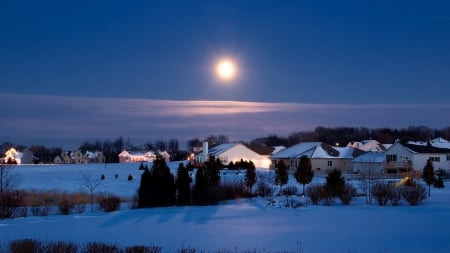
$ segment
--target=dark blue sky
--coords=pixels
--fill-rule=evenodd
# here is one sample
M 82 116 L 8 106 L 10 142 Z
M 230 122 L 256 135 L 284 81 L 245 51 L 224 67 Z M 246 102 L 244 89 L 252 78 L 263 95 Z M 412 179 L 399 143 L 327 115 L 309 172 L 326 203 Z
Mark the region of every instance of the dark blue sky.
M 382 122 L 387 126 L 399 127 L 437 121 L 429 127 L 442 127 L 448 125 L 448 120 L 436 120 L 446 116 L 441 106 L 449 105 L 450 81 L 450 1 L 236 1 L 4 1 L 0 3 L 0 83 L 2 96 L 18 98 L 16 95 L 123 99 L 168 100 L 220 100 L 278 103 L 357 105 L 438 105 L 434 111 L 427 111 L 422 122 L 410 121 L 401 114 L 402 122 Z M 212 74 L 213 63 L 222 56 L 233 57 L 239 64 L 239 79 L 228 85 L 219 84 Z M 317 122 L 326 125 L 342 124 L 374 127 L 382 125 L 362 120 L 335 123 L 331 117 Z M 45 109 L 54 105 L 48 104 L 37 112 L 15 110 L 23 119 L 54 113 Z M 0 101 L 2 115 L 11 115 L 10 105 Z M 80 121 L 84 120 L 81 115 L 67 109 L 59 114 L 71 114 Z M 205 137 L 186 128 L 186 137 Z M 117 130 L 109 135 L 128 135 L 126 130 Z M 279 133 L 284 134 L 304 128 L 294 127 Z M 313 122 L 303 119 L 303 124 L 314 128 Z M 3 140 L 14 139 L 11 135 L 2 133 Z M 227 129 L 214 128 L 208 131 L 220 133 Z M 276 128 L 266 132 L 257 132 L 263 135 L 276 132 Z M 168 134 L 161 134 L 159 138 L 167 138 Z M 17 115 L 9 118 L 19 119 Z

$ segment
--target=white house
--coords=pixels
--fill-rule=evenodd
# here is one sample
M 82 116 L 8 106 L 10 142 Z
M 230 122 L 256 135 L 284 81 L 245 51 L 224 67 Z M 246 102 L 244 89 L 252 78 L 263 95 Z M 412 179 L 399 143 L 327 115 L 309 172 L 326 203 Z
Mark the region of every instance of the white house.
M 207 150 L 208 157 L 212 157 L 220 160 L 222 164 L 227 165 L 231 162 L 238 162 L 242 160 L 247 161 L 252 161 L 257 168 L 261 168 L 268 169 L 270 165 L 270 160 L 269 155 L 261 154 L 257 152 L 248 146 L 241 143 L 227 143 L 225 144 L 221 144 L 213 147 L 209 149 L 204 147 L 204 150 Z M 203 152 L 200 156 L 204 156 Z
M 326 172 L 333 169 L 338 169 L 342 171 L 352 171 L 352 162 L 353 158 L 363 153 L 361 150 L 351 147 L 334 147 L 322 142 L 303 142 L 287 148 L 273 155 L 272 156 L 272 160 L 271 167 L 273 170 L 278 162 L 283 161 L 288 168 L 290 172 L 294 172 L 299 165 L 300 159 L 304 155 L 310 158 L 312 167 L 315 172 Z
M 15 148 L 11 148 L 5 152 L 5 157 L 1 159 L 3 163 L 14 162 L 18 164 L 31 164 L 37 159 L 30 150 L 26 149 L 22 150 L 21 152 L 16 150 Z
M 135 152 L 124 150 L 118 155 L 119 157 L 119 161 L 120 163 L 135 162 L 149 162 L 153 161 L 156 157 L 156 155 L 152 152 L 151 151 L 145 152 Z
M 431 159 L 435 170 L 442 169 L 450 172 L 450 149 L 437 147 L 430 144 L 426 145 L 418 145 L 398 141 L 393 144 L 385 153 L 386 156 L 385 169 L 388 173 L 401 172 L 412 170 L 416 170 L 421 171 L 424 167 L 428 159 Z

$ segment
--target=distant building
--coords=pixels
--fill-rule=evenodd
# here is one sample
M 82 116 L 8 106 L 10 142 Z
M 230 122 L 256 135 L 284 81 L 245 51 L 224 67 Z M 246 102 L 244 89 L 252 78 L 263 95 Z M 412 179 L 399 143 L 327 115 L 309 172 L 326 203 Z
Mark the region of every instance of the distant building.
M 5 152 L 5 156 L 1 159 L 1 163 L 6 163 L 27 164 L 33 164 L 37 159 L 34 155 L 29 149 L 25 149 L 21 151 L 17 151 L 15 148 L 11 148 Z
M 349 147 L 334 147 L 322 142 L 302 142 L 298 144 L 287 148 L 274 154 L 271 158 L 272 161 L 271 166 L 272 169 L 276 168 L 276 163 L 282 162 L 287 166 L 290 173 L 293 173 L 298 168 L 301 156 L 306 156 L 310 158 L 313 171 L 318 173 L 322 172 L 325 173 L 331 170 L 336 169 L 346 172 L 351 172 L 353 168 L 352 160 L 364 152 L 357 148 Z
M 56 164 L 72 164 L 93 163 L 104 163 L 105 161 L 105 157 L 102 151 L 96 151 L 94 152 L 88 151 L 84 154 L 79 150 L 75 150 L 77 151 L 63 151 L 60 155 L 55 157 L 53 161 Z
M 211 157 L 214 159 L 219 159 L 223 165 L 227 165 L 231 162 L 235 163 L 242 161 L 252 161 L 257 168 L 263 168 L 268 169 L 270 166 L 270 155 L 275 149 L 269 147 L 263 148 L 265 147 L 248 146 L 241 143 L 228 143 L 222 144 L 209 148 L 207 142 L 204 142 L 203 148 L 201 153 L 197 154 L 196 159 L 197 162 L 202 163 Z

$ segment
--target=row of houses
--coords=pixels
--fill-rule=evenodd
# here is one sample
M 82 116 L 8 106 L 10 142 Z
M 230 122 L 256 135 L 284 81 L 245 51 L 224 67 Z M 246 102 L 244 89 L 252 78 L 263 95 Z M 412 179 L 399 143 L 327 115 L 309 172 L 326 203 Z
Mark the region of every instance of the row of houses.
M 124 150 L 118 155 L 119 157 L 119 162 L 121 163 L 125 163 L 146 162 L 151 162 L 155 160 L 157 155 L 152 151 L 143 151 L 145 152 L 139 151 L 130 151 Z M 163 158 L 167 163 L 170 159 L 170 154 L 166 151 L 157 151 L 157 154 Z
M 274 169 L 279 162 L 283 162 L 288 168 L 291 173 L 295 171 L 298 166 L 302 156 L 307 156 L 311 161 L 312 167 L 315 173 L 325 173 L 330 170 L 337 169 L 347 173 L 354 173 L 369 168 L 374 168 L 387 173 L 400 173 L 413 170 L 421 171 L 429 158 L 432 160 L 435 170 L 442 169 L 446 171 L 450 171 L 450 142 L 441 138 L 437 138 L 428 142 L 405 142 L 397 141 L 393 144 L 382 144 L 374 140 L 370 140 L 359 142 L 353 142 L 344 147 L 334 146 L 329 145 L 323 142 L 303 142 L 287 148 L 281 147 L 267 147 L 263 148 L 255 146 L 251 146 L 240 143 L 232 143 L 222 144 L 208 149 L 207 144 L 204 144 L 202 151 L 196 154 L 195 159 L 198 162 L 202 162 L 211 157 L 218 159 L 225 165 L 242 160 L 253 161 L 257 168 Z
M 53 162 L 56 164 L 73 164 L 94 163 L 105 163 L 105 157 L 102 151 L 94 151 L 96 152 L 86 151 L 84 154 L 81 150 L 78 150 L 74 151 L 64 151 L 59 155 L 54 158 Z

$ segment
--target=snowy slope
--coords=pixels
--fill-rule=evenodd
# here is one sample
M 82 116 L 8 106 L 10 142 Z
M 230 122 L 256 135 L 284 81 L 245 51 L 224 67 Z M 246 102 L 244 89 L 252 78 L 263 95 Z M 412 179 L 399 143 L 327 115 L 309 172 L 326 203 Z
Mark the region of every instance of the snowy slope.
M 231 201 L 218 206 L 196 207 L 175 207 L 131 210 L 126 208 L 112 213 L 103 213 L 98 211 L 66 216 L 56 215 L 45 217 L 31 217 L 0 220 L 0 240 L 4 242 L 9 240 L 23 238 L 34 238 L 42 240 L 61 240 L 83 242 L 98 241 L 116 243 L 123 245 L 155 245 L 162 246 L 164 252 L 173 252 L 183 246 L 189 246 L 208 251 L 220 249 L 269 251 L 316 252 L 450 252 L 450 183 L 442 190 L 432 189 L 432 195 L 423 206 L 411 207 L 404 204 L 398 207 L 387 206 L 365 205 L 363 199 L 357 199 L 351 206 L 342 206 L 338 203 L 333 206 L 308 206 L 295 209 L 267 205 L 267 198 Z M 57 187 L 65 190 L 78 189 L 81 173 L 106 174 L 103 190 L 125 195 L 134 194 L 139 182 L 138 164 L 59 166 L 17 166 L 21 188 L 52 188 Z M 126 181 L 126 175 L 131 174 L 138 176 L 131 182 Z M 240 176 L 233 173 L 229 173 L 223 177 Z M 176 168 L 179 163 L 173 163 L 170 168 Z M 117 172 L 120 176 L 117 180 L 113 177 Z M 294 184 L 295 180 L 291 179 L 289 184 Z M 305 201 L 300 197 L 295 197 L 301 201 Z

